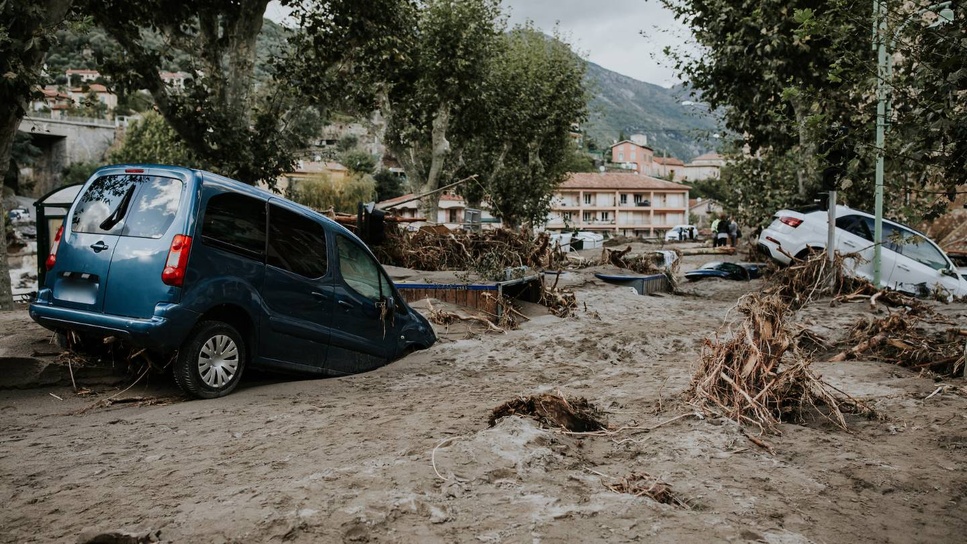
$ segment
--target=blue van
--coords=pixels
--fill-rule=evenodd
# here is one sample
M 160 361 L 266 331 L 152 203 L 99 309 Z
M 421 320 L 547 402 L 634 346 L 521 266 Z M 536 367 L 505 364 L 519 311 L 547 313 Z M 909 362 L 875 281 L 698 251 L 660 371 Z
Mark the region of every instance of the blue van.
M 428 321 L 408 306 L 368 248 L 348 230 L 320 214 L 271 193 L 208 172 L 162 165 L 120 165 L 101 168 L 84 184 L 55 238 L 46 264 L 47 278 L 29 312 L 32 318 L 47 329 L 97 340 L 111 335 L 166 357 L 176 355 L 173 370 L 177 384 L 192 397 L 216 398 L 235 390 L 246 366 L 311 374 L 342 375 L 375 369 L 411 351 L 429 347 L 437 339 Z

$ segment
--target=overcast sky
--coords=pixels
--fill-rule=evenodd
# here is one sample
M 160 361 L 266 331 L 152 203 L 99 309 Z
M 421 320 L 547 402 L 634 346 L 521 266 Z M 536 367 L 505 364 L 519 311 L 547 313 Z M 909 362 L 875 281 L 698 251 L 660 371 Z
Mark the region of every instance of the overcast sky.
M 608 69 L 642 81 L 668 87 L 678 82 L 661 50 L 667 45 L 676 46 L 685 42 L 688 36 L 687 29 L 675 21 L 673 15 L 656 0 L 609 0 L 602 2 L 591 0 L 502 0 L 512 25 L 531 19 L 537 27 L 550 35 L 556 25 L 575 50 L 588 60 Z
M 677 46 L 688 41 L 688 30 L 674 20 L 672 14 L 663 8 L 658 0 L 608 0 L 604 2 L 593 0 L 502 0 L 510 25 L 519 24 L 530 19 L 539 30 L 551 35 L 556 25 L 562 35 L 581 56 L 605 68 L 642 81 L 668 87 L 678 82 L 661 50 L 667 45 Z M 269 5 L 266 16 L 280 23 L 284 13 L 275 1 Z

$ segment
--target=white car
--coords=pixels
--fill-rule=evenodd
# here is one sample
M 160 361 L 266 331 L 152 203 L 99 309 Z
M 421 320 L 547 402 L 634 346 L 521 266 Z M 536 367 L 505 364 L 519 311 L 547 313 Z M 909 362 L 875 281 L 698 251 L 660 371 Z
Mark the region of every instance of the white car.
M 882 236 L 880 286 L 915 295 L 925 295 L 932 291 L 944 292 L 957 297 L 967 297 L 967 280 L 960 276 L 956 267 L 948 256 L 932 241 L 923 234 L 909 227 L 887 220 L 882 220 Z M 812 251 L 825 251 L 828 233 L 827 211 L 816 209 L 799 211 L 785 209 L 776 212 L 774 221 L 760 235 L 757 246 L 781 264 L 789 264 L 793 258 L 803 259 Z M 871 281 L 873 277 L 874 229 L 874 216 L 845 206 L 837 206 L 835 240 L 836 250 L 844 256 L 855 255 L 846 259 L 847 271 L 858 277 Z
M 687 241 L 696 239 L 698 235 L 698 228 L 694 225 L 677 225 L 665 233 L 665 241 Z

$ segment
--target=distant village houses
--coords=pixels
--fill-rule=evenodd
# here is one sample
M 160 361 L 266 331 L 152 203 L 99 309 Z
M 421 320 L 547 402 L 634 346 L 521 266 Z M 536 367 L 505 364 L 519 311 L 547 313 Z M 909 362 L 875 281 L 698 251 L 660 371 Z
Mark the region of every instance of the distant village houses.
M 653 148 L 649 146 L 645 135 L 635 134 L 629 139 L 615 143 L 611 148 L 610 158 L 612 163 L 621 169 L 641 174 L 678 182 L 717 179 L 720 175 L 721 168 L 725 164 L 722 156 L 715 153 L 708 153 L 697 157 L 687 164 L 680 159 L 675 157 L 656 156 Z

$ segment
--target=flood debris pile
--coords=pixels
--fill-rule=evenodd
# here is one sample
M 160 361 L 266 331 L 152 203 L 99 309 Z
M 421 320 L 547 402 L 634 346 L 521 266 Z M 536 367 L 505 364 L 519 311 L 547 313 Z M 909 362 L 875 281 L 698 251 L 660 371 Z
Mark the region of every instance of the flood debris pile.
M 548 285 L 546 276 L 541 275 L 541 293 L 538 303 L 548 308 L 551 313 L 558 317 L 564 318 L 573 316 L 578 307 L 575 293 L 570 289 L 559 287 L 560 274 L 556 274 L 553 284 Z
M 492 428 L 500 418 L 516 415 L 536 419 L 543 427 L 558 429 L 576 433 L 581 433 L 601 431 L 608 428 L 602 412 L 583 397 L 567 400 L 560 394 L 545 393 L 526 397 L 521 397 L 507 402 L 493 409 L 489 419 L 489 424 Z
M 670 264 L 666 263 L 666 255 L 662 252 L 650 252 L 642 254 L 630 254 L 633 247 L 629 246 L 622 250 L 613 250 L 607 247 L 603 248 L 598 264 L 604 265 L 609 264 L 623 270 L 629 270 L 641 274 L 675 273 L 680 262 L 680 253 L 676 251 Z
M 469 324 L 469 332 L 473 333 L 482 332 L 493 332 L 502 333 L 508 330 L 515 330 L 519 328 L 521 320 L 529 319 L 514 307 L 512 299 L 503 296 L 496 304 L 500 310 L 498 314 L 480 311 L 481 315 L 463 315 L 438 307 L 433 306 L 432 302 L 427 301 L 428 310 L 427 319 L 433 323 L 449 328 L 453 324 L 459 321 Z
M 631 494 L 637 497 L 647 497 L 657 502 L 691 510 L 690 504 L 673 493 L 671 486 L 658 478 L 644 472 L 634 472 L 610 484 L 604 483 L 605 487 L 617 493 Z
M 930 331 L 921 326 L 920 318 L 911 312 L 900 311 L 883 318 L 861 321 L 848 333 L 847 342 L 850 346 L 832 357 L 830 361 L 843 361 L 853 359 L 861 359 L 887 362 L 914 369 L 926 370 L 948 377 L 964 374 L 965 362 L 967 355 L 967 329 L 955 327 Z
M 463 270 L 477 272 L 482 278 L 498 281 L 506 279 L 506 270 L 529 266 L 538 269 L 552 268 L 564 262 L 564 256 L 559 248 L 551 247 L 549 234 L 541 233 L 535 236 L 507 229 L 498 229 L 479 232 L 452 230 L 445 227 L 426 226 L 415 232 L 387 232 L 388 241 L 373 249 L 381 263 L 426 271 Z
M 798 349 L 794 336 L 789 331 L 785 320 L 790 308 L 786 301 L 776 294 L 749 293 L 740 299 L 737 308 L 742 317 L 732 322 L 723 339 L 707 340 L 702 351 L 700 367 L 693 377 L 685 396 L 686 400 L 699 408 L 756 426 L 765 431 L 778 432 L 779 422 L 804 422 L 809 414 L 820 414 L 841 428 L 846 429 L 844 413 L 860 411 L 859 403 L 835 390 L 819 378 L 809 367 L 809 362 Z

